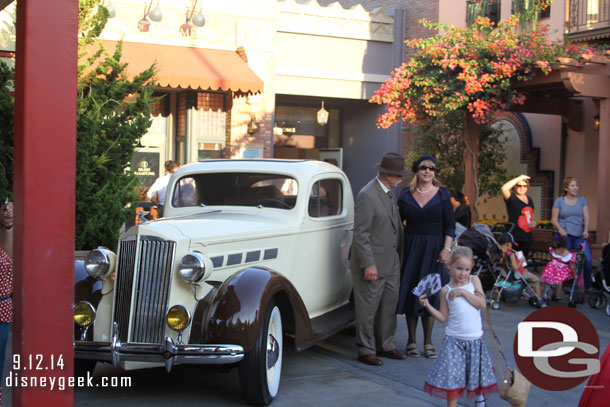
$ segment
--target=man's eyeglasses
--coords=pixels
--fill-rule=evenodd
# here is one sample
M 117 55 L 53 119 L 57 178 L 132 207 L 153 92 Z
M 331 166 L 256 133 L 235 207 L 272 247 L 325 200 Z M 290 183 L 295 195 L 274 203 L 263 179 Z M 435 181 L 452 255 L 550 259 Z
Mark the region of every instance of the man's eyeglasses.
M 427 170 L 431 171 L 432 172 L 436 171 L 435 170 L 435 167 L 428 166 L 422 165 L 423 166 L 419 166 L 418 169 L 422 171 Z

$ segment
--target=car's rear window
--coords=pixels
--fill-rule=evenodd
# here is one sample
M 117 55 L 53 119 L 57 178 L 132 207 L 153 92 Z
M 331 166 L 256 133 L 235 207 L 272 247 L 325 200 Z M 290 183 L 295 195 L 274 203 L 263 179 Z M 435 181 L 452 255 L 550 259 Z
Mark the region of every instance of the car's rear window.
M 172 206 L 177 207 L 208 206 L 258 206 L 285 209 L 291 209 L 295 206 L 298 189 L 298 185 L 295 179 L 285 175 L 258 173 L 232 173 L 210 173 L 189 175 L 181 178 L 175 185 L 172 196 Z

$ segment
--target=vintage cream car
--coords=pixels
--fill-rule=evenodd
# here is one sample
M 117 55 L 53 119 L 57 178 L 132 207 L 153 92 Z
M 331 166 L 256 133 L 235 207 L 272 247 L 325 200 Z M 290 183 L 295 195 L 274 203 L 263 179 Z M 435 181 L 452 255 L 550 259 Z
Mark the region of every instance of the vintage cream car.
M 354 205 L 352 192 L 346 175 L 336 166 L 319 161 L 277 160 L 212 160 L 183 166 L 172 177 L 168 185 L 164 218 L 134 226 L 120 236 L 117 255 L 103 247 L 89 253 L 84 263 L 90 281 L 98 282 L 98 289 L 82 280 L 77 283 L 75 311 L 75 356 L 77 369 L 92 369 L 97 361 L 111 362 L 126 369 L 165 365 L 169 371 L 173 364 L 232 364 L 239 368 L 239 377 L 246 400 L 253 405 L 268 405 L 277 394 L 281 375 L 284 332 L 293 335 L 296 349 L 303 350 L 353 322 L 353 309 L 350 299 L 352 284 L 347 261 L 352 237 Z

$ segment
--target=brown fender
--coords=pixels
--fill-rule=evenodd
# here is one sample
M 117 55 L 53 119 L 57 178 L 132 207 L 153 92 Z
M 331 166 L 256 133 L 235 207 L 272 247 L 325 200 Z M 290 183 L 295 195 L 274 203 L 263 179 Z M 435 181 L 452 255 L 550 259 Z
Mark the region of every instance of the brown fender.
M 284 329 L 295 334 L 295 343 L 297 351 L 318 340 L 321 335 L 313 332 L 310 319 L 302 300 L 293 285 L 284 277 L 277 273 L 267 269 L 252 267 L 235 273 L 228 279 L 210 292 L 210 294 L 200 301 L 195 312 L 193 326 L 191 332 L 190 343 L 212 343 L 241 345 L 247 353 L 254 348 L 260 331 L 266 308 L 272 299 L 280 309 L 283 321 Z

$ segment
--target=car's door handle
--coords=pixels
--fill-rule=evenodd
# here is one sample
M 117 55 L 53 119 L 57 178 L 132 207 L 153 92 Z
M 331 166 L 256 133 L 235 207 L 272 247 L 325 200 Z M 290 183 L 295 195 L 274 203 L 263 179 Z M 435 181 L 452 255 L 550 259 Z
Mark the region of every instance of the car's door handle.
M 353 232 L 354 230 L 354 228 L 352 227 L 348 227 L 350 228 L 345 228 L 344 231 L 347 232 Z

